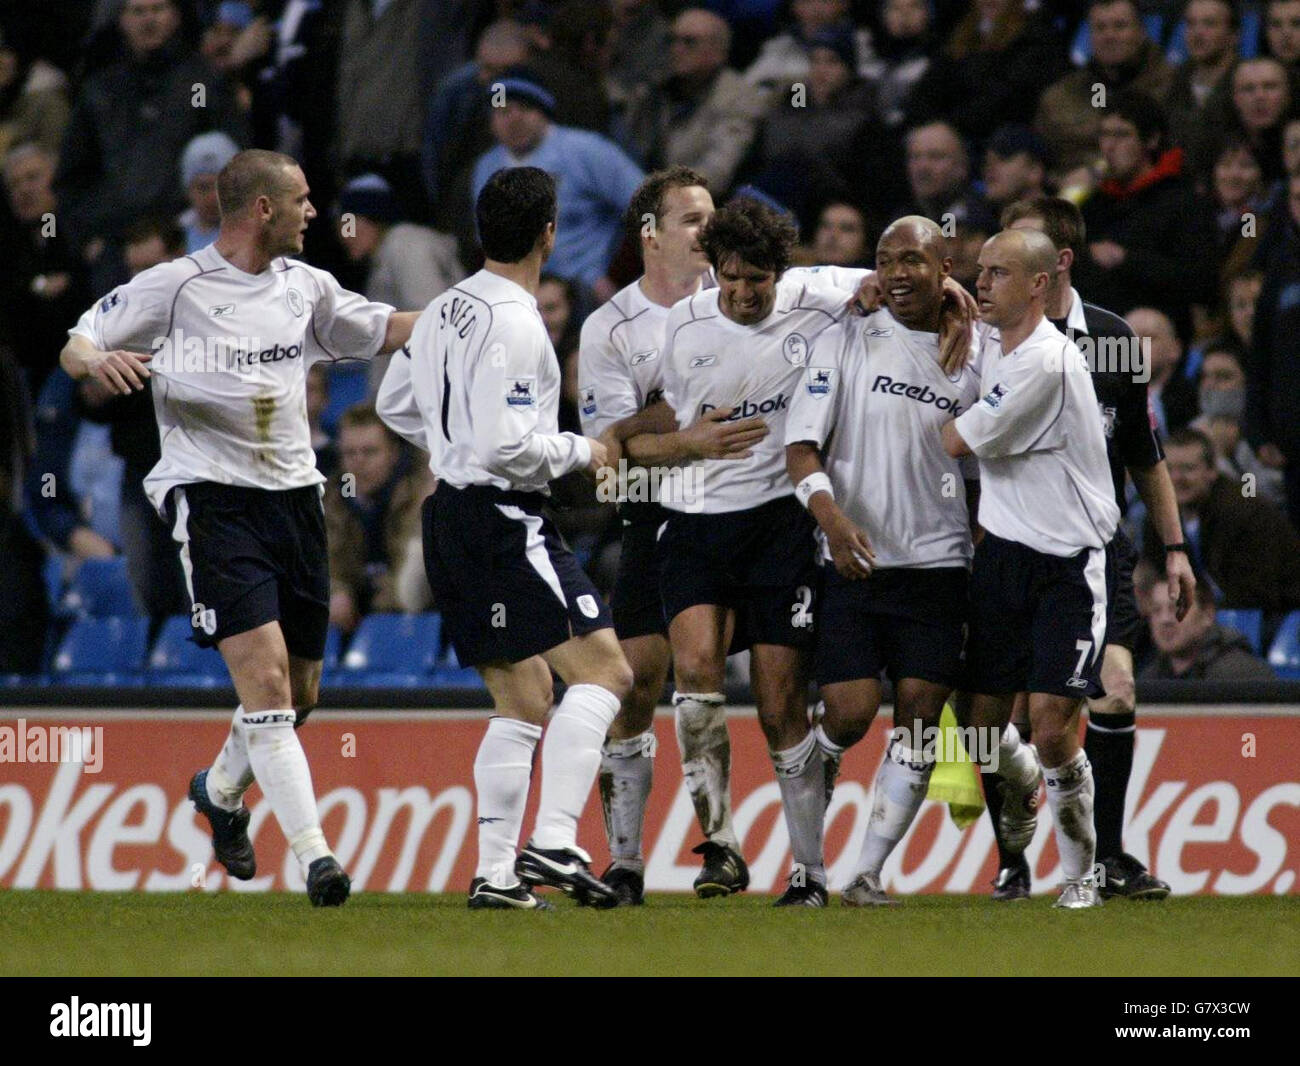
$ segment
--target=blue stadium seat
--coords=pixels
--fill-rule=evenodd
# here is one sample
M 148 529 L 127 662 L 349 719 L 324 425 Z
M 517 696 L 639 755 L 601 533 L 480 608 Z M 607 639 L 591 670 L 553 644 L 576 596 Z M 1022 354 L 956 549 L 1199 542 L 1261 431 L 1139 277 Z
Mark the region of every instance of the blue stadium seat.
M 1262 611 L 1258 609 L 1219 609 L 1216 613 L 1216 620 L 1219 625 L 1234 629 L 1247 638 L 1255 655 L 1261 654 Z
M 52 665 L 52 677 L 55 683 L 97 685 L 140 684 L 147 646 L 149 621 L 143 617 L 112 617 L 108 618 L 84 618 L 75 622 L 60 646 Z
M 58 615 L 63 612 L 63 590 L 64 586 L 63 565 L 63 558 L 59 553 L 51 551 L 46 557 L 42 571 L 47 593 L 47 602 L 53 615 Z
M 1300 610 L 1287 615 L 1277 633 L 1268 656 L 1268 662 L 1279 678 L 1293 680 L 1300 679 Z
M 464 667 L 443 665 L 435 669 L 431 682 L 434 687 L 442 687 L 481 688 L 485 687 L 481 676 L 477 670 L 471 667 Z
M 342 640 L 341 631 L 335 626 L 331 625 L 327 631 L 323 660 L 323 670 L 332 671 L 338 667 L 341 652 Z
M 381 613 L 366 616 L 359 626 L 333 680 L 337 683 L 373 686 L 427 685 L 440 655 L 441 617 L 437 614 L 402 615 Z
M 128 617 L 138 614 L 127 573 L 125 557 L 118 556 L 108 559 L 88 559 L 81 564 L 64 598 L 64 606 L 75 615 L 82 617 Z
M 349 407 L 365 401 L 367 396 L 369 367 L 368 362 L 357 360 L 347 360 L 326 365 L 328 382 L 328 400 L 320 419 L 322 428 L 332 436 L 336 433 L 338 421 L 344 411 Z
M 188 615 L 177 615 L 167 619 L 160 632 L 148 660 L 148 680 L 154 684 L 184 687 L 215 687 L 230 684 L 229 675 L 223 659 L 215 648 L 207 649 L 201 648 L 190 640 L 192 629 Z

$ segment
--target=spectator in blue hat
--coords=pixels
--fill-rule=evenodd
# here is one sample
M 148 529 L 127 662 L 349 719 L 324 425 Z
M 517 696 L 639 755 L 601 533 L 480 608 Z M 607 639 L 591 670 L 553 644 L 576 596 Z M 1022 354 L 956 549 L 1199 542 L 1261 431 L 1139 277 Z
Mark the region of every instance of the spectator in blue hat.
M 475 200 L 491 175 L 502 168 L 531 165 L 549 172 L 556 180 L 558 192 L 557 239 L 546 269 L 557 276 L 582 283 L 603 299 L 613 292 L 605 271 L 623 236 L 621 215 L 643 177 L 642 171 L 614 142 L 598 134 L 553 123 L 555 99 L 525 68 L 513 68 L 487 90 L 492 104 L 490 126 L 496 145 L 477 160 L 470 190 Z
M 362 291 L 368 299 L 401 307 L 422 308 L 464 276 L 454 237 L 405 220 L 391 185 L 381 176 L 371 173 L 354 178 L 343 187 L 339 199 L 341 241 L 349 258 L 368 267 Z M 372 392 L 377 391 L 391 356 L 381 355 L 371 361 L 369 377 Z
M 180 215 L 178 221 L 185 234 L 186 253 L 191 253 L 215 241 L 220 227 L 220 209 L 217 196 L 217 176 L 225 165 L 240 150 L 234 141 L 220 130 L 197 135 L 187 144 L 181 157 L 181 176 L 183 188 L 190 207 Z

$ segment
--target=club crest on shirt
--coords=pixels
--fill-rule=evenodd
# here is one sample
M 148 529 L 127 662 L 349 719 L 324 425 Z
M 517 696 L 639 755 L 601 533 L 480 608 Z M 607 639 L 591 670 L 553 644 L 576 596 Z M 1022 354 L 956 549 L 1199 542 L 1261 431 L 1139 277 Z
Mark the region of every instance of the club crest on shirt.
M 807 380 L 806 387 L 809 394 L 813 396 L 827 396 L 834 388 L 835 368 L 809 367 L 807 373 Z
M 1009 391 L 1002 383 L 996 383 L 989 392 L 984 396 L 983 401 L 990 408 L 997 409 Z
M 801 333 L 795 332 L 787 335 L 783 343 L 783 353 L 786 360 L 793 366 L 801 366 L 806 363 L 808 355 L 808 343 Z
M 715 364 L 717 359 L 716 355 L 707 355 L 705 356 L 698 356 L 690 358 L 689 368 L 693 369 L 711 366 Z
M 304 310 L 304 305 L 301 293 L 295 288 L 290 287 L 286 292 L 286 300 L 289 308 L 295 317 L 301 317 Z
M 507 380 L 506 403 L 512 407 L 531 407 L 536 405 L 536 378 L 530 377 L 526 378 L 511 378 Z
M 631 366 L 637 366 L 657 359 L 659 355 L 659 349 L 656 348 L 632 354 L 629 362 Z
M 580 392 L 581 412 L 584 417 L 589 417 L 593 416 L 597 413 L 598 407 L 596 396 L 596 388 L 593 386 L 582 386 Z

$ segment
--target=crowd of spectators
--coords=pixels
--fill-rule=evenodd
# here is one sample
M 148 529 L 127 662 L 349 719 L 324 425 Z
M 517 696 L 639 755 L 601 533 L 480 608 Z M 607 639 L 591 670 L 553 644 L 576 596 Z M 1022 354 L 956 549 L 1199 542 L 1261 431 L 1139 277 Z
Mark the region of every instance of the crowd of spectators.
M 1080 203 L 1088 232 L 1074 275 L 1084 297 L 1123 315 L 1150 344 L 1152 413 L 1164 437 L 1209 605 L 1300 610 L 1300 25 L 1300 0 L 239 0 L 44 0 L 0 12 L 0 252 L 6 267 L 0 282 L 0 549 L 19 575 L 0 605 L 0 673 L 32 670 L 44 649 L 9 620 L 45 620 L 51 564 L 67 579 L 83 560 L 125 554 L 138 608 L 157 621 L 188 607 L 168 531 L 146 503 L 138 483 L 159 452 L 149 394 L 108 402 L 57 369 L 65 333 L 91 301 L 149 265 L 204 247 L 217 233 L 216 173 L 242 147 L 280 149 L 301 160 L 320 214 L 303 255 L 371 298 L 417 309 L 480 265 L 470 206 L 478 189 L 499 166 L 537 164 L 559 179 L 559 238 L 538 300 L 564 373 L 563 428 L 577 429 L 576 342 L 583 318 L 639 272 L 621 217 L 630 195 L 647 171 L 677 163 L 707 174 L 717 203 L 742 188 L 783 205 L 805 235 L 798 261 L 870 266 L 882 226 L 905 212 L 924 214 L 944 226 L 959 280 L 973 285 L 979 248 L 1008 204 L 1048 192 Z M 423 460 L 381 426 L 370 406 L 384 367 L 314 367 L 306 405 L 328 490 L 334 623 L 349 631 L 366 611 L 427 609 L 413 516 L 429 485 Z M 586 484 L 562 486 L 566 533 L 592 565 L 606 568 L 619 531 Z

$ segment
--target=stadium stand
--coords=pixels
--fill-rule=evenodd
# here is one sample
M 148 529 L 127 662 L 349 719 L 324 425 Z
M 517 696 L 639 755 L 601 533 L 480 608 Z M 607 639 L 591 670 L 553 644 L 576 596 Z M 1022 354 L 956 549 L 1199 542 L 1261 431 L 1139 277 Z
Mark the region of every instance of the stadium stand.
M 716 202 L 743 186 L 778 199 L 788 196 L 809 244 L 827 202 L 845 201 L 863 214 L 865 266 L 882 226 L 907 208 L 913 186 L 904 147 L 910 130 L 943 117 L 961 133 L 963 205 L 981 203 L 991 121 L 935 112 L 964 71 L 998 100 L 986 77 L 1013 48 L 1068 88 L 1099 80 L 1109 91 L 1138 82 L 1179 113 L 1152 166 L 1119 183 L 1095 140 L 1056 137 L 1071 162 L 1048 161 L 1049 191 L 1070 196 L 1094 219 L 1106 203 L 1127 210 L 1160 183 L 1178 203 L 1184 230 L 1240 231 L 1230 175 L 1218 174 L 1219 135 L 1245 140 L 1266 181 L 1249 208 L 1252 227 L 1196 267 L 1214 278 L 1214 291 L 1174 293 L 1170 312 L 1188 356 L 1180 386 L 1192 414 L 1210 419 L 1216 446 L 1248 449 L 1286 488 L 1277 509 L 1300 516 L 1300 445 L 1287 425 L 1298 363 L 1288 301 L 1300 259 L 1300 197 L 1286 195 L 1300 167 L 1299 48 L 1269 27 L 1265 0 L 1236 1 L 1236 56 L 1193 69 L 1183 0 L 981 3 L 962 0 L 917 6 L 874 0 L 807 5 L 769 0 L 583 0 L 417 0 L 407 3 L 170 0 L 161 19 L 144 28 L 122 15 L 136 0 L 67 4 L 50 20 L 46 4 L 6 5 L 0 13 L 0 247 L 0 345 L 27 391 L 0 395 L 6 491 L 19 521 L 6 543 L 47 611 L 30 611 L 29 655 L 5 659 L 3 684 L 195 687 L 206 693 L 230 684 L 219 654 L 193 645 L 186 616 L 142 617 L 124 555 L 132 546 L 86 535 L 95 519 L 61 476 L 91 451 L 74 426 L 103 399 L 66 389 L 55 412 L 34 401 L 58 361 L 58 344 L 88 300 L 131 269 L 123 250 L 128 231 L 151 219 L 184 225 L 196 202 L 181 155 L 193 136 L 224 130 L 238 146 L 287 150 L 302 160 L 320 217 L 308 231 L 304 259 L 332 271 L 347 288 L 366 292 L 377 254 L 349 241 L 345 189 L 384 188 L 394 203 L 364 216 L 434 227 L 448 268 L 468 276 L 480 263 L 470 208 L 475 165 L 494 144 L 487 87 L 508 69 L 527 69 L 559 126 L 581 128 L 599 176 L 653 167 L 681 152 L 709 153 L 726 141 L 727 162 L 713 173 Z M 324 671 L 325 687 L 479 690 L 482 682 L 444 649 L 438 614 L 364 614 L 392 606 L 363 603 L 354 637 L 331 628 Z M 1137 223 L 1082 252 L 1079 275 L 1095 287 L 1083 296 L 1111 303 L 1183 268 L 1164 261 L 1166 237 Z M 318 465 L 339 482 L 337 424 L 343 411 L 373 398 L 378 375 L 361 363 L 326 364 L 314 375 L 310 411 Z M 1217 614 L 1284 678 L 1300 678 L 1299 615 L 1252 597 Z M 576 337 L 587 314 L 638 272 L 628 245 L 586 271 L 574 289 L 565 336 Z M 1199 358 L 1211 343 L 1232 336 L 1242 349 L 1246 402 L 1222 388 L 1207 411 Z M 153 63 L 173 83 L 210 85 L 208 105 L 133 126 L 127 115 L 159 106 L 140 71 Z M 1083 97 L 1033 87 L 1014 103 L 1049 144 Z M 590 525 L 585 515 L 570 538 L 593 574 L 618 539 L 617 523 Z M 114 453 L 133 456 L 156 431 L 148 402 L 111 427 Z M 357 570 L 391 574 L 403 588 L 411 571 L 373 536 L 356 538 Z M 1231 297 L 1235 277 L 1254 277 L 1268 326 L 1254 337 Z M 823 144 L 853 144 L 861 130 L 886 131 L 826 184 Z M 1137 15 L 1129 42 L 1099 41 L 1098 11 L 1114 16 L 1118 4 Z M 1282 63 L 1286 84 L 1275 85 L 1274 64 L 1256 65 L 1241 86 L 1233 79 L 1242 61 L 1262 56 Z M 372 48 L 394 54 L 382 77 L 358 77 Z M 1181 71 L 1197 110 L 1166 98 L 1171 74 Z M 678 143 L 730 107 L 733 126 Z M 40 524 L 55 502 L 68 512 L 63 535 Z M 572 419 L 579 396 L 576 375 L 566 373 L 564 409 Z M 423 588 L 396 608 L 437 610 Z M 980 227 L 960 218 L 958 244 Z M 826 133 L 786 135 L 809 122 Z M 419 469 L 424 460 L 412 450 L 402 468 Z M 416 48 L 414 24 L 433 30 Z M 1161 411 L 1177 399 L 1171 390 L 1155 401 Z M 57 465 L 57 501 L 46 495 Z M 681 18 L 693 6 L 711 14 Z M 801 85 L 815 106 L 799 104 Z

